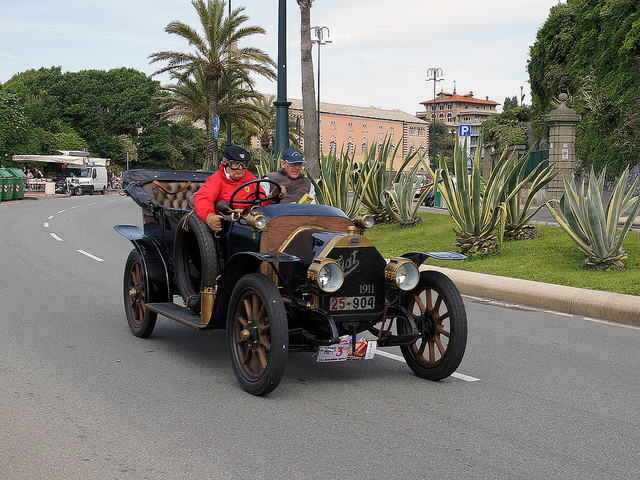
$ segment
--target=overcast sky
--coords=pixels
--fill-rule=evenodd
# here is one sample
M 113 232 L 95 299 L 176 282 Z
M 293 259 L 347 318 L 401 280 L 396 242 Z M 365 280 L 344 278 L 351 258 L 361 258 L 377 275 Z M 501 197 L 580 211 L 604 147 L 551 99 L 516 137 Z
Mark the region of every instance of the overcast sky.
M 433 82 L 425 82 L 427 68 L 437 67 L 443 70 L 445 80 L 438 83 L 437 90 L 453 91 L 455 81 L 458 94 L 472 92 L 478 98 L 488 98 L 502 104 L 505 97 L 520 96 L 520 86 L 524 87 L 525 103 L 531 102 L 526 67 L 530 47 L 556 0 L 314 0 L 311 11 L 311 25 L 328 27 L 332 43 L 321 47 L 320 101 L 361 106 L 374 106 L 386 109 L 397 109 L 413 114 L 425 108 L 419 103 L 433 98 Z M 187 51 L 188 47 L 179 36 L 165 34 L 164 29 L 169 22 L 177 20 L 197 28 L 198 22 L 190 0 L 0 0 L 0 82 L 5 82 L 17 73 L 42 67 L 60 66 L 63 72 L 90 69 L 108 70 L 125 66 L 151 75 L 158 64 L 149 65 L 148 57 L 151 53 L 163 50 Z M 277 60 L 277 31 L 278 0 L 232 0 L 232 9 L 244 6 L 249 25 L 261 25 L 268 34 L 250 37 L 250 45 L 260 48 Z M 295 0 L 287 0 L 287 43 L 288 97 L 301 99 L 300 60 L 300 10 Z M 276 83 L 260 79 L 256 84 L 263 93 L 276 93 Z M 313 46 L 314 72 L 318 52 Z M 157 77 L 164 84 L 167 77 Z

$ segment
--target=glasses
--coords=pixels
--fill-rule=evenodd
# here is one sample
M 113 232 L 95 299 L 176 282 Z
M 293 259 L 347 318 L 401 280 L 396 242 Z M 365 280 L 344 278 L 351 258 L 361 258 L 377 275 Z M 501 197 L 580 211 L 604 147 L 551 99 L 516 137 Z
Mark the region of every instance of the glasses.
M 229 162 L 228 160 L 227 166 L 233 170 L 237 170 L 243 168 L 241 169 L 246 169 L 246 167 L 245 163 L 240 161 L 230 160 Z
M 303 162 L 292 163 L 286 162 L 293 167 L 299 167 L 301 168 L 303 166 Z

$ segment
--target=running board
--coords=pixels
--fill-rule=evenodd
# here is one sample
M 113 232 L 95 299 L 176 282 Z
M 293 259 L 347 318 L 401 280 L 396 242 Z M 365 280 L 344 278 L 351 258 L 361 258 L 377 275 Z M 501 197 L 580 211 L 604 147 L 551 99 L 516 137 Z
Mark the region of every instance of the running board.
M 202 325 L 200 315 L 195 314 L 186 308 L 171 302 L 164 302 L 162 303 L 146 303 L 145 308 L 179 322 L 190 327 L 198 329 L 204 329 L 207 325 Z

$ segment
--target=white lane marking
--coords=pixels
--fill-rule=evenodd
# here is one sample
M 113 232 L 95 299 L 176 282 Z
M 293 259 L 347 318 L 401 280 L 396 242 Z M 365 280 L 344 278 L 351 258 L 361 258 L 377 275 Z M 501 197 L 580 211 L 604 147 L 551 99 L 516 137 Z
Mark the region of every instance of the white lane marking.
M 82 254 L 99 262 L 103 262 L 104 260 L 85 251 L 81 250 L 78 250 L 76 251 Z
M 640 330 L 640 327 L 633 325 L 631 325 L 620 323 L 597 319 L 588 317 L 582 317 L 583 319 L 584 320 L 592 322 L 597 323 L 625 328 L 636 330 Z
M 52 215 L 48 217 L 48 220 L 52 219 L 52 217 L 53 219 L 55 215 Z
M 378 355 L 398 361 L 405 363 L 407 363 L 403 357 L 383 351 L 379 349 L 376 351 L 376 355 Z M 464 381 L 471 382 L 479 381 L 480 379 L 466 375 L 455 372 L 451 376 L 459 379 Z
M 65 212 L 67 210 L 60 210 L 62 211 L 58 211 L 57 214 L 60 214 Z
M 65 241 L 54 233 L 50 232 L 50 235 L 55 239 L 60 242 L 61 242 Z
M 91 205 L 95 205 L 96 203 L 97 202 L 93 202 L 85 204 L 88 206 Z
M 114 202 L 116 200 L 111 199 L 113 200 L 106 200 L 104 203 Z
M 44 222 L 44 228 L 49 228 L 49 222 Z
M 74 206 L 72 206 L 71 209 L 75 209 L 81 207 L 78 205 Z
M 543 313 L 547 313 L 552 314 L 569 317 L 573 317 L 574 315 L 574 314 L 563 312 L 551 310 L 543 310 Z

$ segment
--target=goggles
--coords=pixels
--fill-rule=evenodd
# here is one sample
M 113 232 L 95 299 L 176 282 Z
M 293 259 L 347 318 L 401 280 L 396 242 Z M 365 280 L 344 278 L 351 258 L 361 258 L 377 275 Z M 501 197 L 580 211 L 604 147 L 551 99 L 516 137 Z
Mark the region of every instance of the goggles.
M 226 166 L 233 170 L 237 170 L 241 168 L 245 169 L 247 168 L 245 163 L 241 161 L 233 160 L 228 160 Z

